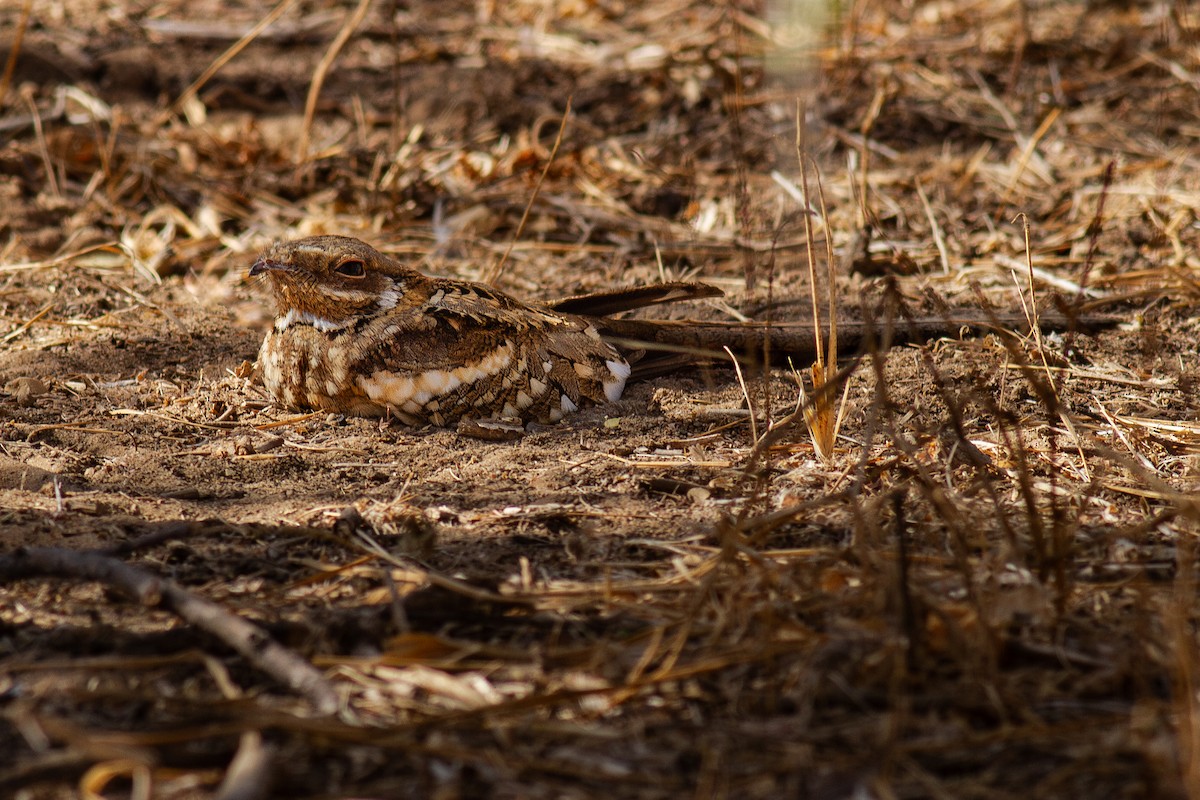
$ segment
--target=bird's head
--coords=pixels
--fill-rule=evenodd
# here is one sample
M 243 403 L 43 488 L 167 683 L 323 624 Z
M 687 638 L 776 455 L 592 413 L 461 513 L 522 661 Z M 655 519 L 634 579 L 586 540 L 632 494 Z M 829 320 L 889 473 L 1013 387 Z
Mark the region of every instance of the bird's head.
M 336 330 L 347 326 L 356 318 L 372 315 L 395 307 L 405 291 L 405 281 L 418 274 L 399 265 L 370 246 L 354 238 L 335 236 L 318 236 L 277 243 L 257 259 L 249 271 L 250 277 L 266 276 L 272 287 L 277 307 L 277 327 L 298 323 L 311 325 L 324 330 Z

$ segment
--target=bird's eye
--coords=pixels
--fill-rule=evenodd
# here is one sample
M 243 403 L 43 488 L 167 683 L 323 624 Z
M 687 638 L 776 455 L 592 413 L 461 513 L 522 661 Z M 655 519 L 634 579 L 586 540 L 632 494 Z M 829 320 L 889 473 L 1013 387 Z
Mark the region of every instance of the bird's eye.
M 335 272 L 345 277 L 356 278 L 362 278 L 365 274 L 365 268 L 364 263 L 360 260 L 348 260 L 341 263 L 335 268 Z

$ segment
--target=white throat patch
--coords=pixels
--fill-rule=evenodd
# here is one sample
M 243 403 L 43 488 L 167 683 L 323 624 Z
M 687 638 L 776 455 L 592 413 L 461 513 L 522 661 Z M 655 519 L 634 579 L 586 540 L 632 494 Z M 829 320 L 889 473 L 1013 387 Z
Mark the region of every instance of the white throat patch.
M 328 332 L 344 329 L 350 324 L 350 320 L 335 322 L 315 315 L 308 312 L 301 312 L 291 309 L 283 316 L 278 318 L 275 323 L 275 330 L 282 332 L 295 325 L 304 325 L 312 327 L 319 331 Z

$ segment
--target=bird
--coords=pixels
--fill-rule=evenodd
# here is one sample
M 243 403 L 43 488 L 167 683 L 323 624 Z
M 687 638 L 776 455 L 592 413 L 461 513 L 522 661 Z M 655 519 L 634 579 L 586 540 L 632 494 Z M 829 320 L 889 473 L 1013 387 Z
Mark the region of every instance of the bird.
M 729 359 L 725 352 L 811 360 L 816 355 L 811 324 L 722 323 L 615 318 L 613 314 L 663 303 L 722 296 L 722 290 L 707 284 L 676 282 L 575 296 L 548 303 L 525 302 L 492 287 L 471 281 L 427 276 L 353 237 L 323 235 L 275 243 L 252 264 L 248 275 L 268 280 L 277 312 L 258 354 L 257 370 L 272 400 L 286 408 L 395 419 L 412 426 L 450 426 L 474 419 L 553 423 L 586 406 L 617 402 L 634 373 L 653 375 L 696 361 Z M 896 328 L 889 343 L 952 334 L 963 326 L 993 330 L 1007 325 L 977 312 L 910 321 Z M 840 323 L 840 351 L 860 346 L 873 336 L 871 321 Z M 1050 313 L 1041 315 L 1043 328 L 1066 328 L 1074 319 Z
M 357 239 L 339 236 L 316 236 L 275 244 L 254 263 L 248 274 L 268 276 L 278 312 L 260 350 L 258 364 L 264 385 L 274 400 L 285 407 L 376 417 L 390 416 L 410 425 L 449 426 L 465 418 L 555 422 L 586 405 L 619 400 L 633 369 L 622 351 L 604 339 L 592 318 L 526 302 L 479 283 L 426 276 Z M 716 295 L 711 287 L 677 285 L 655 291 L 655 298 Z

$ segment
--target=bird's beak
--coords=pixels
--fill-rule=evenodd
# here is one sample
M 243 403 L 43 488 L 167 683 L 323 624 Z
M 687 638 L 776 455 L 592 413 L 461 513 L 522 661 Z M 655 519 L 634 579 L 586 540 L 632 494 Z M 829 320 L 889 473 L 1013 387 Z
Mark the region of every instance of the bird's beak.
M 249 271 L 249 277 L 255 277 L 272 270 L 288 270 L 288 265 L 275 261 L 270 260 L 265 257 L 260 257 L 252 266 Z

